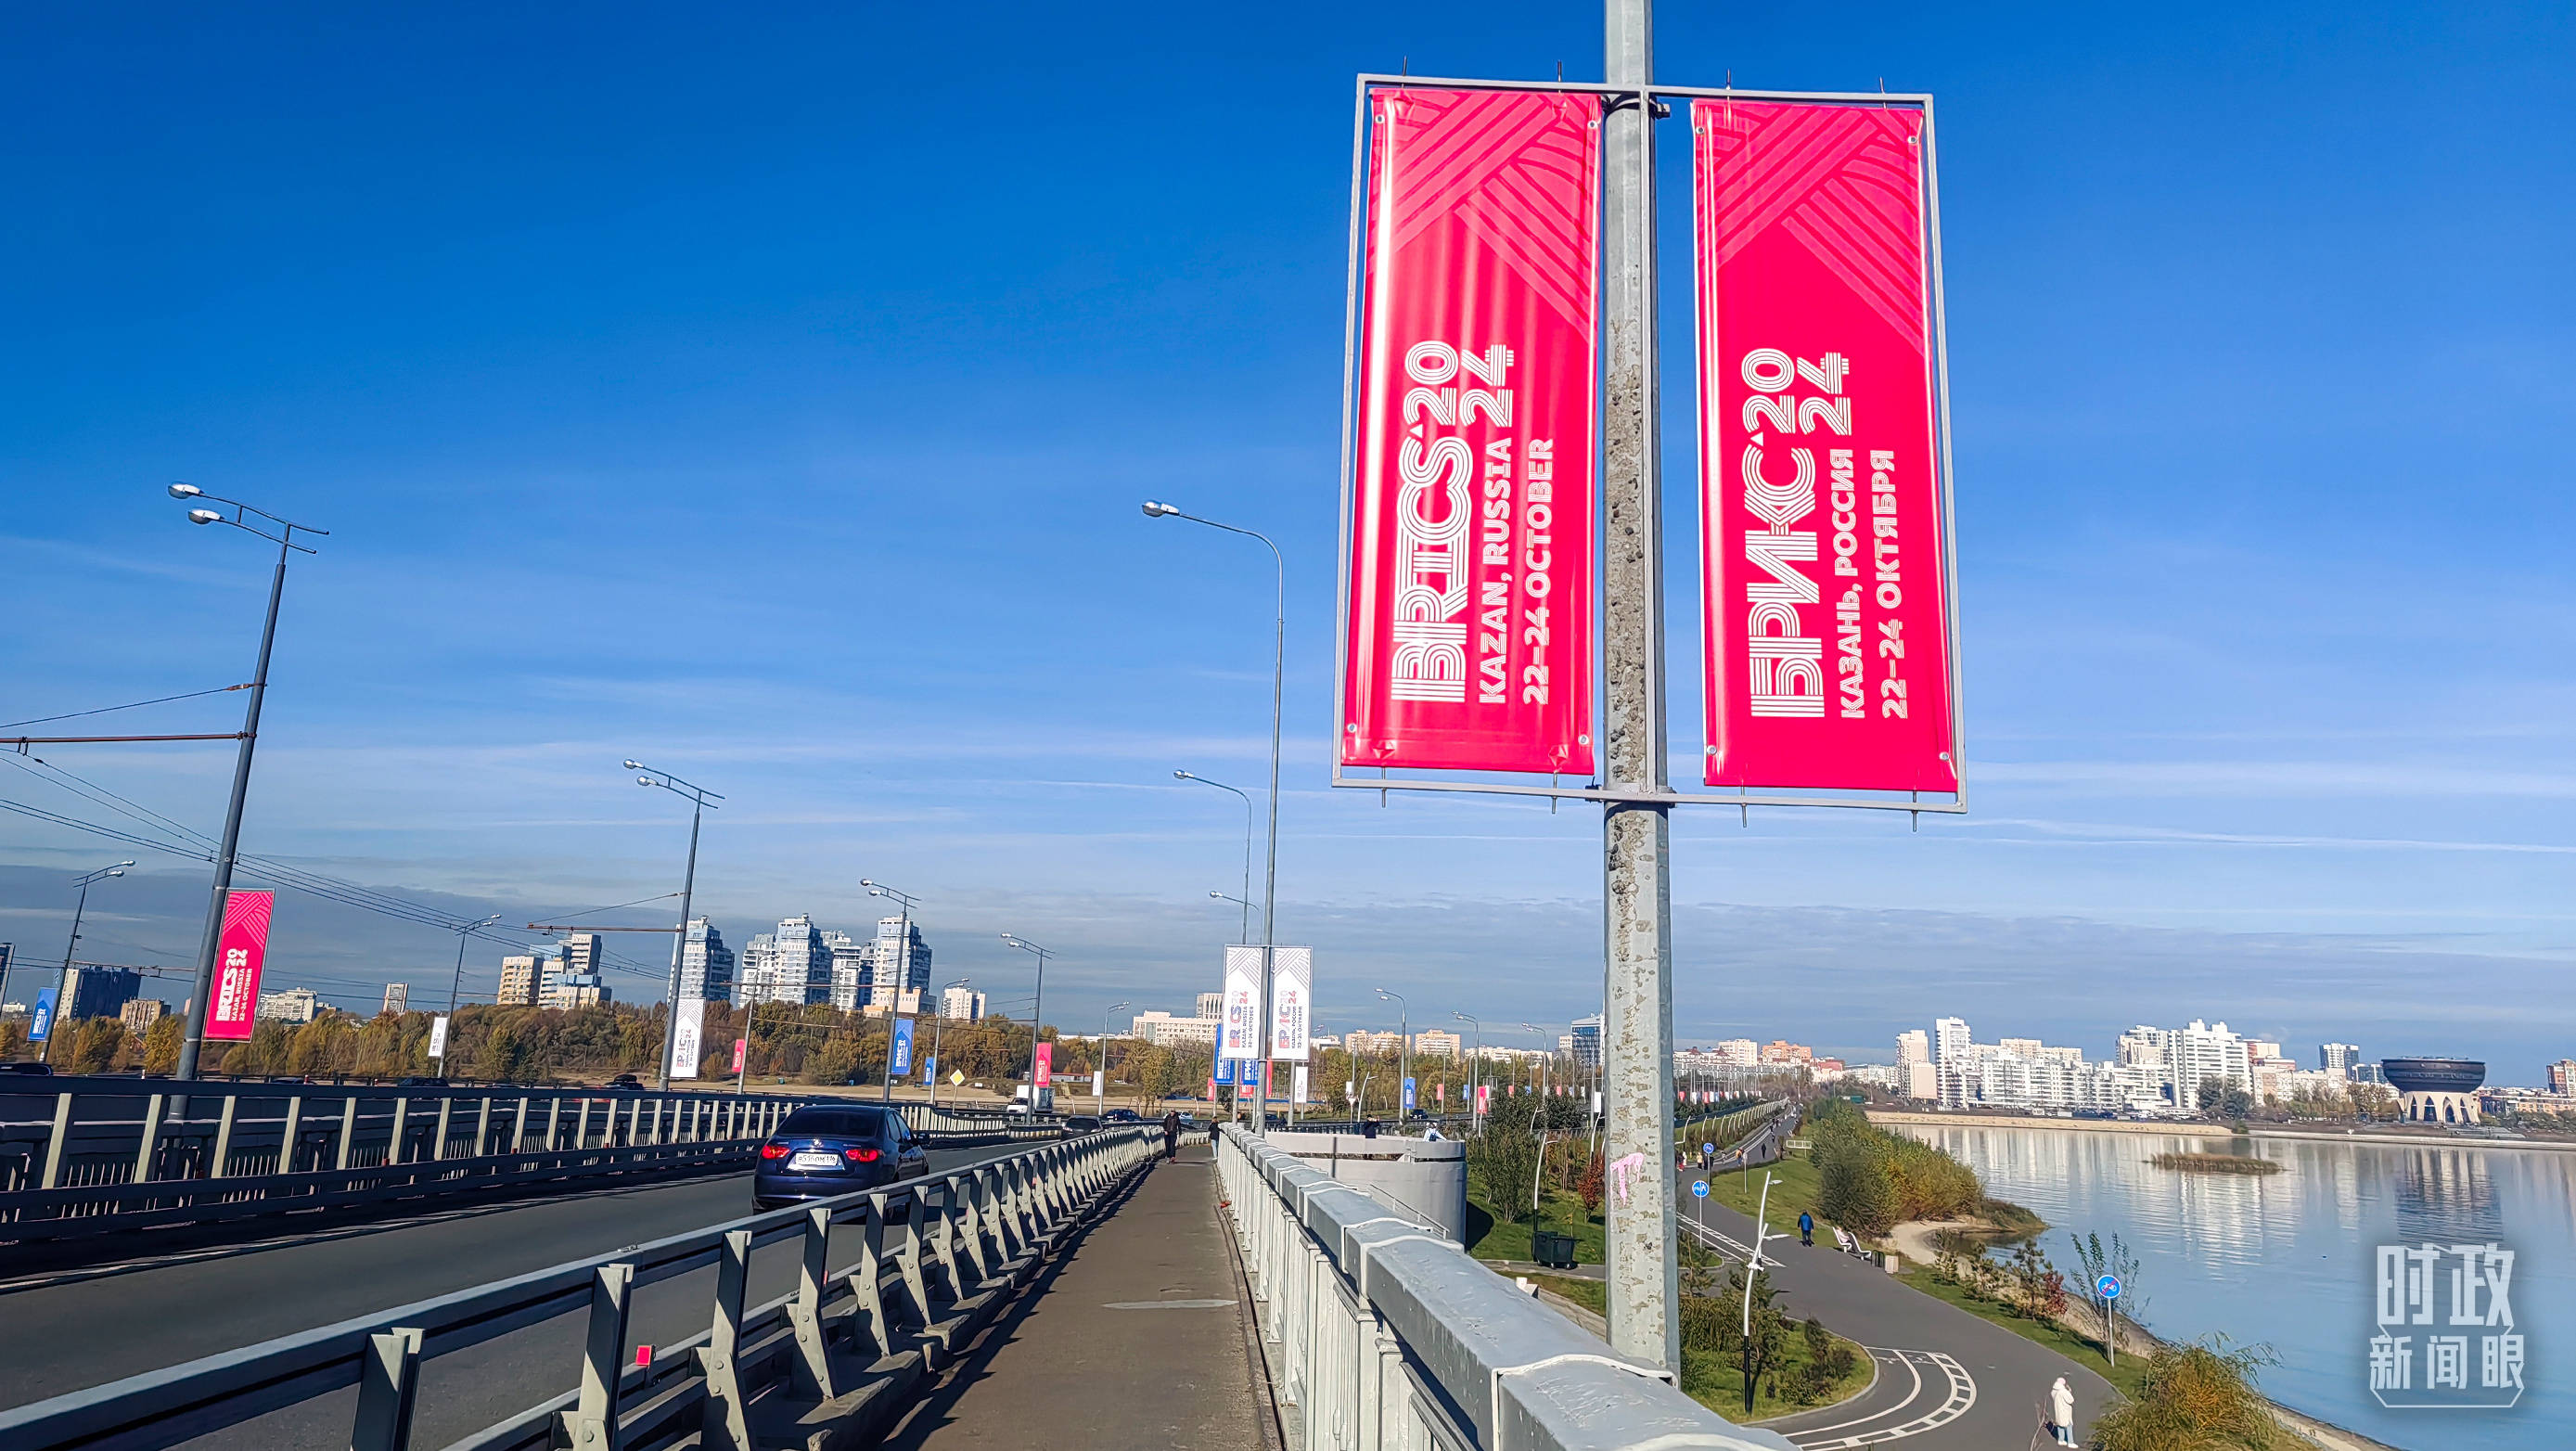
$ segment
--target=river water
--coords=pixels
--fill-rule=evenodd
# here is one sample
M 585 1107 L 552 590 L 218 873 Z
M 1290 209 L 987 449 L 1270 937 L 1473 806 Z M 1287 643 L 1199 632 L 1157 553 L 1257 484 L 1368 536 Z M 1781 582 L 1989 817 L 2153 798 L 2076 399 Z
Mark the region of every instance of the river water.
M 2041 1244 L 2072 1282 L 2083 1274 L 2069 1234 L 2120 1235 L 2141 1264 L 2122 1306 L 2165 1339 L 2195 1339 L 2212 1333 L 2268 1349 L 2279 1361 L 2260 1373 L 2265 1392 L 2286 1405 L 2410 1451 L 2497 1451 L 2576 1446 L 2576 1152 L 2455 1146 L 2202 1137 L 2052 1128 L 1889 1125 L 1944 1148 L 1978 1171 L 1992 1195 L 2026 1205 L 2050 1222 Z M 2379 1331 L 2374 1312 L 2377 1245 L 2496 1244 L 2516 1250 L 2508 1298 L 2526 1350 L 2523 1396 L 2511 1411 L 2383 1410 L 2370 1391 L 2369 1342 Z M 2283 1172 L 2260 1177 L 2174 1172 L 2148 1162 L 2166 1150 L 2256 1154 L 2283 1164 Z M 2443 1288 L 2434 1328 L 2413 1327 L 2420 1387 L 2424 1336 L 2449 1334 L 2450 1291 Z M 2478 1384 L 2478 1332 L 2471 1332 L 2468 1380 Z

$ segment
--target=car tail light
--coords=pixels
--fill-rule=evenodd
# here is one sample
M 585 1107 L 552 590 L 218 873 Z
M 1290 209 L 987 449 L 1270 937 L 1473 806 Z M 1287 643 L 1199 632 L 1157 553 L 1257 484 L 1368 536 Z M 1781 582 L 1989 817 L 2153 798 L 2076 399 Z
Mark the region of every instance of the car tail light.
M 880 1151 L 872 1147 L 855 1147 L 843 1150 L 845 1158 L 851 1162 L 862 1163 L 872 1163 L 880 1157 Z
M 764 1143 L 759 1150 L 760 1157 L 765 1160 L 776 1160 L 786 1157 L 790 1151 L 787 1145 L 776 1143 Z

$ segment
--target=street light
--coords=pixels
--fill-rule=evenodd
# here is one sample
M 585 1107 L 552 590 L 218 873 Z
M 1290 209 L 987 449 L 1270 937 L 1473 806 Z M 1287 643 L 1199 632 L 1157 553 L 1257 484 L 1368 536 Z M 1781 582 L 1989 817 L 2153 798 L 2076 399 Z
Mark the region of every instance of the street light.
M 1262 533 L 1189 514 L 1174 506 L 1149 500 L 1141 507 L 1148 518 L 1174 517 L 1260 541 L 1273 555 L 1276 574 L 1274 648 L 1274 680 L 1269 787 L 1264 917 L 1263 968 L 1258 992 L 1259 1014 L 1256 1033 L 1260 1035 L 1258 1107 L 1252 1130 L 1256 1136 L 1265 1136 L 1270 1069 L 1268 1038 L 1271 1028 L 1271 992 L 1275 951 L 1275 901 L 1281 729 L 1281 704 L 1284 686 L 1284 558 L 1275 542 Z
M 902 909 L 897 950 L 901 959 L 893 986 L 895 995 L 888 1004 L 889 1043 L 884 1075 L 883 1102 L 890 1103 L 894 1075 L 893 1052 L 897 1018 L 900 1014 L 901 993 L 908 984 L 912 966 L 910 913 L 919 899 L 870 879 L 863 878 L 861 884 L 870 895 L 896 900 Z M 882 973 L 885 964 L 880 963 L 879 968 Z
M 459 937 L 456 967 L 451 983 L 451 994 L 448 1006 L 449 1032 L 454 1032 L 453 1019 L 456 1013 L 461 989 L 461 970 L 467 942 L 471 935 L 502 920 L 499 913 L 483 919 L 451 928 Z M 439 1055 L 439 1077 L 443 1082 L 449 1077 L 446 1052 L 447 1044 L 442 1040 Z
M 1407 1122 L 1411 1106 L 1403 1102 L 1404 1087 L 1411 1083 L 1409 1063 L 1409 1005 L 1403 995 L 1380 986 L 1374 990 L 1381 1000 L 1393 1000 L 1399 1004 L 1400 1016 L 1399 1050 L 1400 1070 L 1398 1121 Z
M 40 1061 L 50 1065 L 53 1042 L 61 1036 L 61 1026 L 67 1015 L 67 999 L 70 994 L 74 955 L 85 911 L 86 895 L 90 886 L 100 881 L 125 875 L 125 870 L 136 864 L 129 860 L 84 875 L 76 882 L 79 892 L 74 919 L 63 965 L 59 972 L 52 1013 L 48 1022 Z
M 1043 974 L 1048 950 L 1010 933 L 1002 933 L 1001 938 L 1008 944 L 1035 955 L 1037 959 L 1035 994 L 1032 1015 L 1032 1045 L 1030 1057 L 1030 1088 L 1029 1113 L 1033 1121 L 1039 1107 L 1039 1086 L 1037 1074 L 1039 1042 L 1042 1024 Z
M 937 1071 L 941 1056 L 941 1043 L 944 1037 L 945 1005 L 946 994 L 956 988 L 968 986 L 971 979 L 961 978 L 941 987 L 939 1007 L 934 1020 L 934 1046 L 931 1058 L 932 1073 L 929 1080 L 930 1104 L 935 1110 L 938 1075 Z
M 1121 1001 L 1104 1008 L 1103 1028 L 1100 1040 L 1100 1052 L 1097 1083 L 1095 1094 L 1095 1113 L 1105 1110 L 1105 1090 L 1109 1048 L 1109 1021 L 1118 1010 L 1133 1005 L 1128 1001 Z
M 1475 1030 L 1475 1043 L 1474 1056 L 1471 1062 L 1471 1082 L 1469 1102 L 1472 1129 L 1481 1126 L 1482 1109 L 1479 1100 L 1479 1087 L 1481 1083 L 1481 1022 L 1473 1016 L 1462 1012 L 1453 1012 L 1453 1018 L 1469 1022 Z
M 1174 770 L 1175 779 L 1195 782 L 1235 794 L 1242 800 L 1247 814 L 1242 896 L 1223 899 L 1238 902 L 1243 908 L 1243 921 L 1238 940 L 1248 942 L 1251 905 L 1249 901 L 1249 882 L 1253 852 L 1254 808 L 1249 796 L 1238 788 L 1183 770 Z M 1211 891 L 1211 897 L 1222 897 L 1221 893 Z
M 683 955 L 690 919 L 696 858 L 703 812 L 712 803 L 725 798 L 665 772 L 656 771 L 631 758 L 622 762 L 624 769 L 642 772 L 637 778 L 638 786 L 664 789 L 692 801 L 692 825 L 681 902 L 679 928 L 675 935 L 667 990 L 666 1032 L 657 1074 L 657 1089 L 667 1092 L 676 1043 L 676 1030 L 679 1007 Z
M 237 853 L 238 841 L 289 556 L 291 552 L 317 553 L 313 548 L 293 542 L 296 532 L 326 538 L 329 531 L 296 523 L 241 502 L 214 496 L 191 484 L 173 482 L 167 490 L 173 499 L 201 499 L 232 508 L 230 517 L 212 508 L 192 508 L 186 517 L 198 526 L 222 522 L 278 544 L 279 548 L 219 849 L 215 857 L 210 903 L 202 934 L 186 1028 L 174 1077 L 182 1081 L 196 1078 L 209 1012 L 224 915 Z M 252 515 L 277 528 L 275 534 L 250 521 Z

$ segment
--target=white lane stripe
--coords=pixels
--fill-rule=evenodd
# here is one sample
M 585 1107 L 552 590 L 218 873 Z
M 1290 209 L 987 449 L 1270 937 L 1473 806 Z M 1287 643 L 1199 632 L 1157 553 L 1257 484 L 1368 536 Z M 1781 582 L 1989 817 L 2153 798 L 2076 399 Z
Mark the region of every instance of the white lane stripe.
M 1948 1354 L 1937 1352 L 1905 1351 L 1896 1353 L 1912 1368 L 1919 1362 L 1942 1369 L 1946 1383 L 1942 1404 L 1932 1411 L 1895 1426 L 1820 1441 L 1807 1439 L 1821 1432 L 1865 1424 L 1910 1410 L 1923 1396 L 1919 1370 L 1916 1375 L 1915 1393 L 1905 1402 L 1873 1417 L 1808 1431 L 1790 1433 L 1790 1439 L 1806 1451 L 1845 1451 L 1922 1434 L 1962 1417 L 1976 1402 L 1975 1380 Z

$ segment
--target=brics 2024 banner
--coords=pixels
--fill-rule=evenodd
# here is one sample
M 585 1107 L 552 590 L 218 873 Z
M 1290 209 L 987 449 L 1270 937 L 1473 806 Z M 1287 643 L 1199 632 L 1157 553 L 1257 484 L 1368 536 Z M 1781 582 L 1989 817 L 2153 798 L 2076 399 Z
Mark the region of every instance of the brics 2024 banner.
M 1591 735 L 1599 102 L 1594 96 L 1390 88 L 1373 93 L 1361 307 L 1340 761 L 1346 765 L 1588 773 L 1594 768 Z
M 1703 99 L 1694 106 L 1699 371 L 1701 380 L 1707 784 L 1725 786 L 1957 791 L 1946 565 L 1925 220 L 1922 112 L 1866 106 Z

